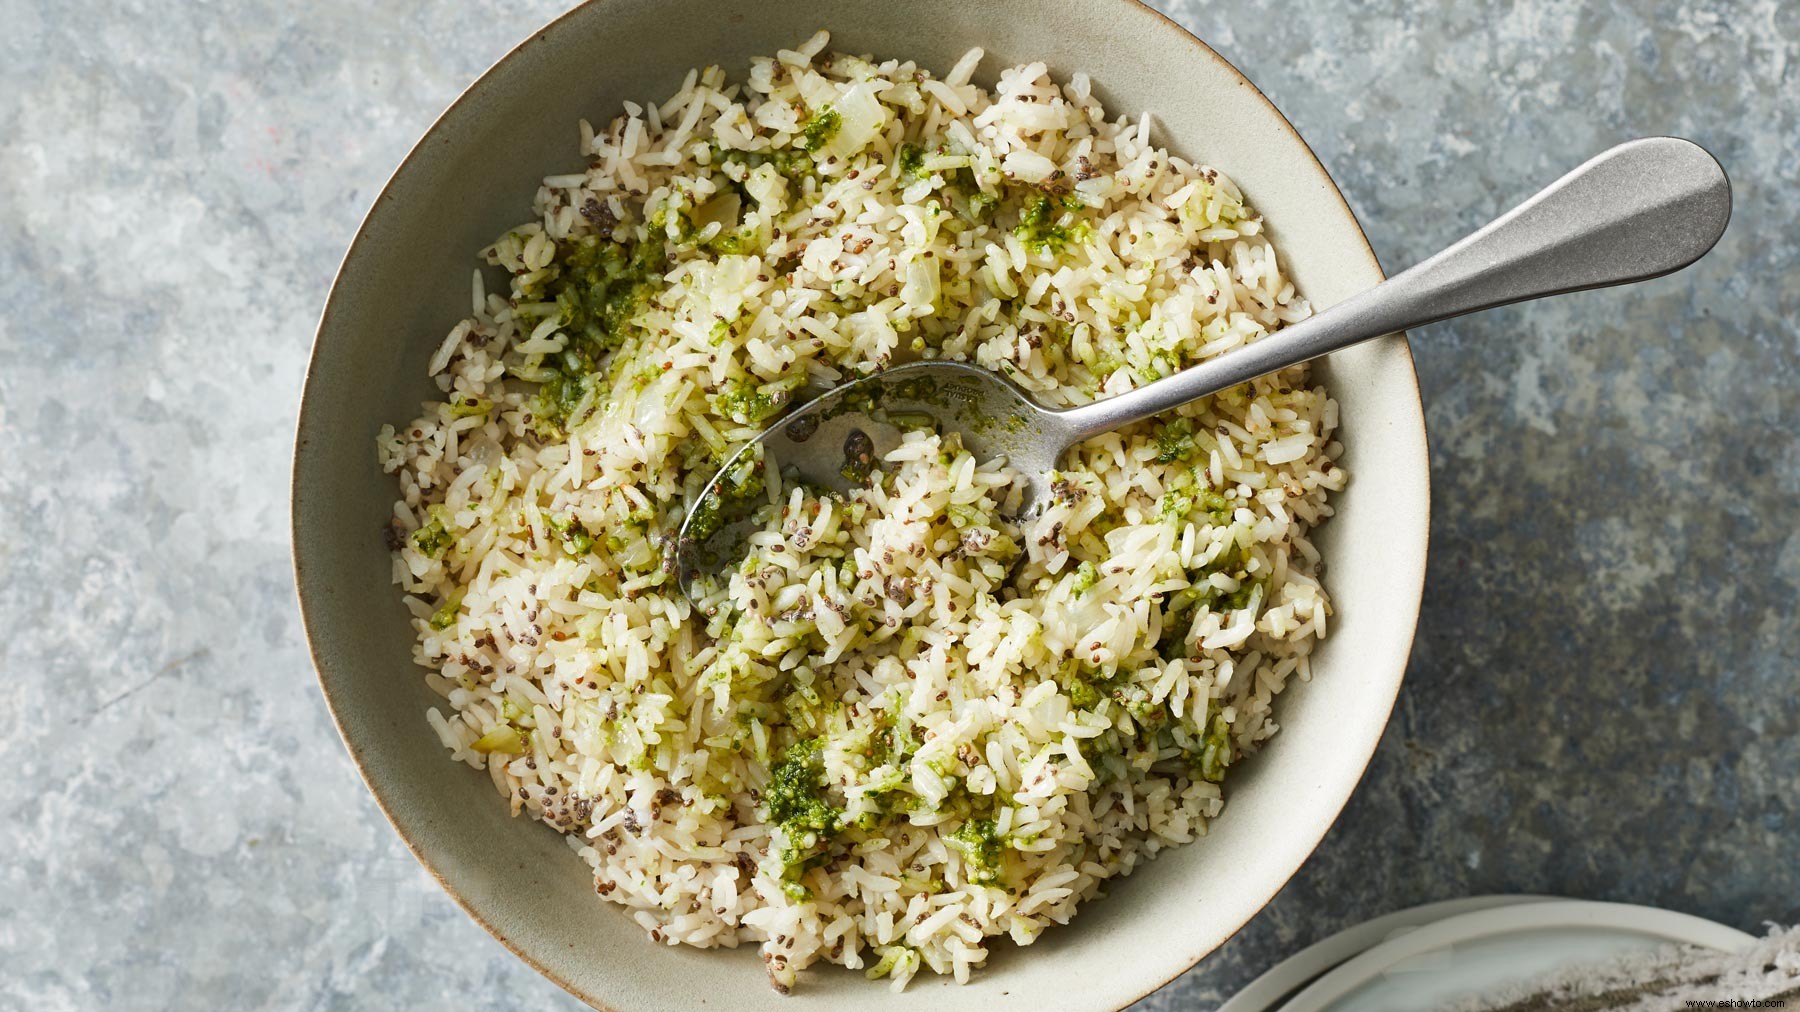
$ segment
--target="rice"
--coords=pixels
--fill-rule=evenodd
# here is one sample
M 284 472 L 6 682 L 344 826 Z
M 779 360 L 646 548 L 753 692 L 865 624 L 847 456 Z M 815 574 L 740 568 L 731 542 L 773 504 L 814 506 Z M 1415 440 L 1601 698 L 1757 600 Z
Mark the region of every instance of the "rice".
M 662 104 L 634 105 L 602 129 L 579 125 L 586 170 L 546 177 L 531 220 L 494 241 L 471 283 L 473 314 L 448 333 L 429 365 L 443 396 L 406 427 L 381 430 L 379 459 L 400 485 L 389 537 L 428 683 L 445 701 L 426 718 L 451 757 L 487 774 L 512 808 L 559 830 L 594 871 L 595 887 L 661 942 L 706 947 L 756 942 L 778 990 L 820 959 L 904 984 L 922 969 L 966 980 L 1002 935 L 1025 945 L 1139 863 L 1202 834 L 1222 809 L 1225 771 L 1276 731 L 1270 701 L 1307 663 L 1331 611 L 1309 535 L 1341 486 L 1334 402 L 1297 367 L 1090 441 L 1071 453 L 1043 515 L 1015 524 L 1016 477 L 1003 460 L 975 460 L 953 434 L 911 433 L 864 490 L 842 499 L 769 477 L 763 525 L 742 564 L 691 603 L 673 581 L 672 534 L 719 462 L 800 396 L 903 360 L 940 356 L 1002 370 L 1050 406 L 1108 397 L 1255 340 L 1308 314 L 1252 209 L 1227 177 L 1151 145 L 1147 119 L 1106 119 L 1084 76 L 1059 86 L 1039 63 L 1003 70 L 992 93 L 973 85 L 979 49 L 938 80 L 911 63 L 828 55 L 823 34 L 753 65 L 742 84 L 709 66 Z

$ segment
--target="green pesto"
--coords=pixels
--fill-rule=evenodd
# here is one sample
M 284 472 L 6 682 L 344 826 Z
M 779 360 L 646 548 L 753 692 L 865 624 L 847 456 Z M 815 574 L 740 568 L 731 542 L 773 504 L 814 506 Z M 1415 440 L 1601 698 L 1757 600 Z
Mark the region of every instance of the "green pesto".
M 779 860 L 792 872 L 803 870 L 805 863 L 820 853 L 825 838 L 836 834 L 841 829 L 843 812 L 824 799 L 825 778 L 822 754 L 824 738 L 816 737 L 795 742 L 771 769 L 771 779 L 763 794 L 764 819 L 783 830 L 785 842 Z
M 1201 569 L 1201 574 L 1221 573 L 1239 582 L 1239 588 L 1234 591 L 1223 591 L 1208 585 L 1199 589 L 1201 603 L 1205 603 L 1215 610 L 1237 610 L 1247 606 L 1256 588 L 1261 585 L 1261 581 L 1251 579 L 1248 569 L 1252 554 L 1248 548 L 1238 545 L 1235 550 L 1229 549 L 1220 552 L 1218 556 Z
M 1179 611 L 1167 611 L 1162 632 L 1156 644 L 1157 655 L 1166 661 L 1180 660 L 1189 657 L 1192 652 L 1191 645 L 1187 638 L 1189 626 L 1185 616 L 1190 609 Z
M 433 507 L 429 511 L 431 520 L 412 533 L 411 539 L 416 548 L 429 558 L 438 558 L 456 539 L 449 532 L 445 523 L 446 511 L 441 507 Z
M 778 174 L 792 181 L 816 174 L 817 168 L 805 153 L 788 149 L 768 151 L 746 151 L 723 147 L 714 142 L 712 148 L 712 161 L 717 165 L 742 164 L 748 172 L 767 164 L 772 166 Z M 750 195 L 735 180 L 732 184 L 747 199 Z
M 1123 736 L 1116 728 L 1110 728 L 1101 734 L 1077 740 L 1077 749 L 1084 761 L 1094 768 L 1096 775 L 1096 786 L 1110 782 L 1122 772 L 1119 768 L 1126 746 Z
M 1082 710 L 1093 710 L 1104 700 L 1109 699 L 1121 676 L 1116 673 L 1109 677 L 1101 677 L 1097 671 L 1073 659 L 1063 662 L 1055 677 L 1057 684 L 1069 696 L 1072 707 Z
M 983 191 L 972 169 L 963 166 L 954 173 L 952 184 L 945 187 L 944 192 L 949 200 L 952 211 L 960 218 L 973 225 L 990 223 L 1001 201 L 1001 195 Z
M 958 190 L 957 195 L 952 198 L 952 209 L 962 218 L 972 224 L 983 224 L 991 221 L 1000 202 L 1000 196 L 976 189 L 966 191 Z
M 718 392 L 707 397 L 714 412 L 740 424 L 751 425 L 760 423 L 779 413 L 791 401 L 793 392 L 803 386 L 806 380 L 805 372 L 797 372 L 792 375 L 768 382 L 758 382 L 751 378 L 743 378 L 730 381 Z
M 1181 370 L 1181 364 L 1177 355 L 1169 350 L 1152 351 L 1150 363 L 1143 371 L 1144 379 L 1149 383 L 1173 374 Z
M 579 520 L 572 517 L 545 516 L 545 523 L 556 536 L 564 550 L 570 556 L 579 558 L 585 555 L 592 549 L 595 539 Z
M 1194 427 L 1192 419 L 1184 416 L 1178 416 L 1162 424 L 1155 435 L 1158 451 L 1157 462 L 1166 464 L 1188 459 L 1196 453 L 1197 445 L 1194 439 Z
M 578 343 L 588 345 L 593 356 L 612 350 L 622 343 L 628 322 L 661 285 L 667 265 L 661 242 L 623 243 L 593 235 L 558 241 L 553 261 L 556 274 L 545 283 L 545 296 L 557 304 L 563 326 Z
M 436 630 L 443 630 L 454 624 L 464 595 L 459 591 L 453 593 L 446 598 L 441 606 L 432 615 L 429 620 L 430 627 Z
M 1078 241 L 1086 236 L 1089 230 L 1085 223 L 1063 224 L 1061 212 L 1066 205 L 1045 194 L 1039 193 L 1027 199 L 1019 214 L 1019 224 L 1013 231 L 1035 252 L 1059 253 L 1070 241 Z
M 1168 600 L 1163 609 L 1162 634 L 1157 644 L 1158 653 L 1167 661 L 1190 656 L 1191 645 L 1186 638 L 1192 615 L 1198 608 L 1204 607 L 1216 613 L 1242 610 L 1248 606 L 1264 581 L 1251 579 L 1246 569 L 1250 556 L 1249 551 L 1240 547 L 1235 551 L 1227 550 L 1217 559 L 1193 575 L 1194 584 L 1175 593 Z M 1211 585 L 1204 578 L 1214 572 L 1221 572 L 1240 582 L 1236 591 L 1225 591 Z
M 697 244 L 697 248 L 718 256 L 736 255 L 756 251 L 759 247 L 760 235 L 753 229 L 741 228 L 728 231 L 723 230 L 711 238 Z
M 1111 355 L 1103 354 L 1096 357 L 1089 365 L 1089 369 L 1092 379 L 1082 386 L 1091 396 L 1097 394 L 1102 384 L 1125 363 Z
M 897 153 L 896 162 L 902 179 L 918 178 L 927 175 L 923 168 L 925 153 L 923 148 L 918 145 L 908 142 L 901 145 Z
M 721 496 L 704 496 L 690 514 L 686 531 L 688 538 L 695 541 L 704 541 L 711 537 L 722 525 Z
M 1196 509 L 1214 525 L 1225 525 L 1231 523 L 1236 511 L 1230 500 L 1218 492 L 1201 485 L 1197 477 L 1173 480 L 1160 501 L 1161 518 L 1169 520 L 1184 521 L 1194 516 Z
M 842 709 L 842 702 L 834 698 L 825 698 L 811 685 L 795 684 L 781 700 L 781 707 L 787 722 L 791 727 L 805 731 L 825 730 L 829 717 Z M 813 638 L 809 633 L 807 640 Z
M 1090 561 L 1082 561 L 1076 570 L 1072 588 L 1076 595 L 1084 594 L 1093 588 L 1099 582 L 1100 576 L 1098 568 Z
M 560 439 L 564 434 L 564 426 L 569 416 L 595 384 L 594 374 L 585 372 L 571 374 L 560 371 L 554 371 L 540 383 L 539 388 L 527 402 L 533 431 L 546 440 Z
M 1006 844 L 1005 838 L 998 832 L 996 819 L 973 818 L 967 820 L 946 838 L 946 842 L 963 854 L 970 867 L 970 880 L 981 885 L 998 881 L 1001 875 L 1003 855 Z
M 1066 688 L 1072 704 L 1076 709 L 1091 710 L 1099 704 L 1105 697 L 1098 687 L 1094 683 L 1082 678 L 1072 678 Z
M 1147 728 L 1163 722 L 1168 718 L 1167 711 L 1155 701 L 1148 687 L 1134 680 L 1122 679 L 1120 684 L 1112 690 L 1110 698 L 1134 718 L 1140 726 Z
M 911 721 L 902 716 L 897 716 L 893 710 L 884 710 L 871 737 L 869 757 L 871 768 L 886 766 L 904 768 L 922 744 Z
M 807 152 L 816 152 L 830 141 L 837 133 L 841 125 L 841 117 L 832 106 L 826 106 L 807 119 L 802 125 L 799 146 Z
M 738 381 L 719 393 L 710 396 L 714 410 L 719 414 L 742 424 L 754 424 L 762 421 L 780 410 L 788 398 L 765 392 L 751 383 Z
M 687 522 L 686 537 L 691 541 L 702 542 L 712 537 L 726 522 L 726 517 L 733 517 L 761 499 L 766 488 L 761 459 L 742 463 L 731 472 L 720 476 L 715 487 L 716 494 L 703 496 L 695 506 Z
M 570 414 L 588 394 L 601 388 L 605 361 L 627 340 L 631 321 L 662 286 L 667 259 L 661 241 L 623 242 L 591 235 L 557 241 L 548 278 L 521 289 L 524 297 L 555 303 L 561 328 L 570 336 L 569 347 L 544 363 L 540 387 L 528 403 L 534 429 L 541 438 L 562 438 Z

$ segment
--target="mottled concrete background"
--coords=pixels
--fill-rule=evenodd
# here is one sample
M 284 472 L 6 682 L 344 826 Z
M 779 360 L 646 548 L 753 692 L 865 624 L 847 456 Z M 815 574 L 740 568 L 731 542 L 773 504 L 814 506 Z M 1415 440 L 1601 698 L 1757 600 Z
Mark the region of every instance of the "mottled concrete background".
M 479 71 L 558 8 L 535 0 L 100 5 L 83 13 L 48 0 L 0 0 L 0 301 L 0 693 L 0 1006 L 11 1008 L 574 1007 L 464 917 L 406 854 L 363 790 L 331 728 L 303 651 L 286 558 L 286 471 L 304 357 L 331 272 L 373 193 L 427 123 Z M 1533 891 L 1668 905 L 1740 926 L 1800 918 L 1800 507 L 1799 249 L 1800 5 L 1774 0 L 1461 3 L 1181 2 L 1171 13 L 1238 63 L 1289 114 L 1338 178 L 1390 268 L 1410 263 L 1611 142 L 1641 134 L 1679 132 L 1709 145 L 1735 178 L 1738 216 L 1717 251 L 1694 270 L 1629 290 L 1585 294 L 1429 328 L 1414 335 L 1432 429 L 1436 524 L 1422 633 L 1396 719 L 1359 793 L 1311 863 L 1252 926 L 1147 1007 L 1209 1007 L 1290 950 L 1359 919 L 1423 901 L 1491 891 Z

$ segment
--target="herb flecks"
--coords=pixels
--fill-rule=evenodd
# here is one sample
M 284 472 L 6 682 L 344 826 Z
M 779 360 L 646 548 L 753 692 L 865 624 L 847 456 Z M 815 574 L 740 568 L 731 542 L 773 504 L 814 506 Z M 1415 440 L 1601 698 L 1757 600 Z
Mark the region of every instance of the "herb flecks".
M 1039 192 L 1026 200 L 1019 213 L 1019 223 L 1013 232 L 1034 252 L 1056 254 L 1071 242 L 1083 240 L 1091 231 L 1085 223 L 1075 220 L 1069 203 Z
M 829 142 L 836 134 L 841 126 L 841 116 L 833 107 L 828 105 L 821 109 L 806 120 L 802 125 L 799 146 L 807 152 L 816 152 Z
M 979 884 L 990 884 L 1000 881 L 1006 840 L 998 831 L 998 821 L 988 818 L 970 818 L 946 838 L 947 843 L 963 855 L 968 866 L 970 881 Z
M 455 541 L 455 537 L 447 530 L 447 510 L 440 506 L 432 506 L 429 511 L 430 520 L 412 533 L 411 541 L 420 552 L 429 558 L 437 558 Z
M 783 844 L 777 856 L 784 869 L 784 881 L 795 886 L 810 862 L 822 854 L 829 841 L 842 827 L 842 810 L 830 804 L 824 796 L 825 778 L 822 736 L 794 742 L 771 769 L 771 779 L 763 794 L 763 816 L 780 831 Z

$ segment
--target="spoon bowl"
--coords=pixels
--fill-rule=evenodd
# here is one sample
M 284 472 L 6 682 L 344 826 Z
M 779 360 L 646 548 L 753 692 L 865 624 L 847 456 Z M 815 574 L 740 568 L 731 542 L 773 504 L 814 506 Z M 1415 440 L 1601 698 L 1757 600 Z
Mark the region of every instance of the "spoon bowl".
M 728 568 L 742 553 L 743 539 L 755 529 L 758 509 L 769 501 L 760 493 L 770 474 L 779 474 L 782 488 L 796 483 L 844 496 L 865 485 L 873 466 L 900 445 L 907 430 L 959 433 L 962 445 L 981 459 L 1003 456 L 1020 475 L 1007 504 L 1012 517 L 1033 516 L 1049 498 L 1049 474 L 1065 449 L 1082 435 L 1064 412 L 1043 408 L 1014 382 L 986 368 L 958 361 L 934 360 L 904 364 L 836 387 L 796 408 L 730 456 L 684 521 L 678 540 L 681 582 L 691 597 L 693 579 Z

